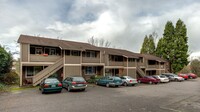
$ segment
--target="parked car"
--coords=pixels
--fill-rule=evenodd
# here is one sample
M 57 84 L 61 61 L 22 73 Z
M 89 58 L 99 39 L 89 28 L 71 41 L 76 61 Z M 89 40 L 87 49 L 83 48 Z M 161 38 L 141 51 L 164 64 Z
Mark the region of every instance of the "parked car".
M 164 75 L 154 75 L 153 77 L 160 80 L 160 82 L 169 82 L 170 81 L 169 78 Z
M 87 89 L 87 84 L 84 78 L 82 77 L 68 77 L 62 81 L 63 87 L 64 88 L 65 88 L 70 92 L 72 90 L 80 90 L 85 91 L 86 87 Z
M 58 79 L 54 78 L 47 78 L 43 80 L 42 80 L 39 87 L 39 90 L 41 90 L 42 94 L 49 92 L 61 92 L 62 90 L 62 85 Z
M 164 75 L 169 78 L 170 81 L 180 81 L 178 82 L 184 81 L 184 78 L 178 76 L 178 75 L 171 73 L 162 73 L 162 75 Z
M 181 77 L 182 77 L 186 80 L 189 78 L 187 74 L 185 74 L 179 73 L 178 76 Z
M 138 83 L 145 83 L 154 84 L 152 83 L 157 84 L 161 81 L 160 80 L 155 78 L 151 76 L 145 76 L 141 78 L 139 78 L 137 79 Z
M 122 85 L 127 86 L 136 86 L 134 85 L 138 84 L 137 80 L 129 76 L 124 76 L 120 77 L 122 80 Z
M 114 76 L 105 76 L 107 77 L 103 77 L 96 81 L 96 84 L 99 85 L 103 85 L 107 87 L 113 86 L 114 87 L 118 87 L 122 85 L 122 79 L 120 77 Z
M 196 79 L 198 76 L 196 74 L 192 73 L 189 73 L 187 74 L 190 79 Z

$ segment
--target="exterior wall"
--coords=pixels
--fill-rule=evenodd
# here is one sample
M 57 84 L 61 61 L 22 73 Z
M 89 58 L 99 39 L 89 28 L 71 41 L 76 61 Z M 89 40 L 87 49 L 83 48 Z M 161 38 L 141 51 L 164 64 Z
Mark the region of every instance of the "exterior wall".
M 81 56 L 65 56 L 65 64 L 80 64 L 81 62 Z
M 126 67 L 123 71 L 123 75 L 127 76 L 127 75 L 133 78 L 136 78 L 136 68 L 128 68 L 128 72 L 127 74 L 127 69 Z
M 30 54 L 29 51 L 29 44 L 21 44 L 21 61 L 24 62 L 28 62 L 28 55 Z
M 33 62 L 54 62 L 63 57 L 60 56 L 52 55 L 45 56 L 41 55 L 38 55 L 30 54 L 30 61 Z
M 99 57 L 95 58 L 89 57 L 83 57 L 82 60 L 83 63 L 100 63 L 100 58 Z
M 136 67 L 136 62 L 129 62 L 128 65 L 128 67 Z
M 128 69 L 128 76 L 133 77 L 131 78 L 136 78 L 136 69 Z
M 69 76 L 81 76 L 81 66 L 64 66 L 65 71 L 64 69 L 65 73 L 64 74 L 65 76 L 65 78 Z
M 124 62 L 121 62 L 109 61 L 109 66 L 124 66 Z

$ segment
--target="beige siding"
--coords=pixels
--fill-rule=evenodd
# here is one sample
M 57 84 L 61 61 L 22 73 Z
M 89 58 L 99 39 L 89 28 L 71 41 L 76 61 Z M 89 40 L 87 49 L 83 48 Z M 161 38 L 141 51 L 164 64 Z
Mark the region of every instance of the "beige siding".
M 100 58 L 94 58 L 90 57 L 92 58 L 87 57 L 83 57 L 82 60 L 83 63 L 100 63 Z
M 128 75 L 127 73 L 127 69 L 126 67 L 123 71 L 123 75 L 127 76 L 125 75 L 127 75 L 133 78 L 136 78 L 136 69 L 130 68 L 128 70 Z
M 28 51 L 29 47 L 29 44 L 21 44 L 21 56 L 22 60 L 21 58 L 22 62 L 28 62 L 28 58 L 29 50 Z
M 124 66 L 124 62 L 121 62 L 109 61 L 109 65 L 112 66 Z
M 59 56 L 51 55 L 47 56 L 39 55 L 31 54 L 30 57 L 30 61 L 33 62 L 54 62 L 60 59 L 61 58 L 63 57 Z
M 80 63 L 81 57 L 79 56 L 65 56 L 65 64 L 80 64 L 81 62 Z
M 72 76 L 81 76 L 81 66 L 67 66 L 63 67 L 65 68 L 65 77 Z
M 133 77 L 131 78 L 136 78 L 136 69 L 128 69 L 128 76 Z
M 129 62 L 128 65 L 128 67 L 136 67 L 136 63 L 134 62 Z

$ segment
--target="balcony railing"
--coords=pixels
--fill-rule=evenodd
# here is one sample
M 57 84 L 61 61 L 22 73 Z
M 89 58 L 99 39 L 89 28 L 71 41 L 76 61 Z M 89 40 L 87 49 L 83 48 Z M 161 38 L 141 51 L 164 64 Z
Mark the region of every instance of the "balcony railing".
M 33 62 L 54 62 L 60 59 L 61 58 L 63 58 L 61 56 L 57 55 L 41 55 L 43 54 L 39 55 L 35 54 L 30 54 L 30 61 Z
M 90 57 L 83 57 L 82 60 L 83 63 L 100 63 L 100 58 Z

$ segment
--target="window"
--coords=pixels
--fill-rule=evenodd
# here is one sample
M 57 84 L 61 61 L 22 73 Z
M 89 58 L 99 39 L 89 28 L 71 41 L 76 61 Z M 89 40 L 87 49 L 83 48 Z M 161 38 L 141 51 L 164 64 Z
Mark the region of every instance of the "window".
M 83 57 L 97 57 L 97 52 L 95 51 L 85 51 L 87 52 L 83 52 Z
M 31 45 L 30 48 L 30 54 L 42 54 L 45 53 L 43 54 L 54 55 L 61 55 L 61 49 L 56 47 L 43 46 Z
M 26 76 L 29 77 L 33 76 L 34 74 L 34 68 L 32 67 L 27 67 L 27 72 Z
M 86 67 L 85 70 L 85 74 L 88 75 L 95 75 L 96 73 L 96 69 L 98 68 L 94 67 Z
M 80 51 L 71 51 L 71 55 L 74 56 L 80 56 Z
M 43 66 L 27 66 L 26 69 L 27 73 L 26 71 L 26 76 L 29 77 L 31 77 L 38 73 L 42 70 L 43 70 Z
M 45 54 L 49 54 L 49 48 L 45 48 Z
M 36 66 L 34 67 L 34 71 L 35 73 L 33 74 L 36 74 L 43 70 L 43 66 Z
M 30 54 L 35 54 L 35 47 L 31 46 L 30 47 Z
M 42 47 L 36 47 L 35 50 L 35 54 L 43 54 Z
M 110 61 L 114 61 L 121 62 L 123 61 L 123 56 L 110 55 L 109 56 Z
M 49 55 L 56 55 L 56 49 L 54 48 L 50 48 Z
M 133 58 L 129 58 L 128 61 L 131 62 L 135 62 L 135 59 Z
M 66 55 L 70 55 L 70 50 L 66 50 L 65 53 L 66 51 Z

